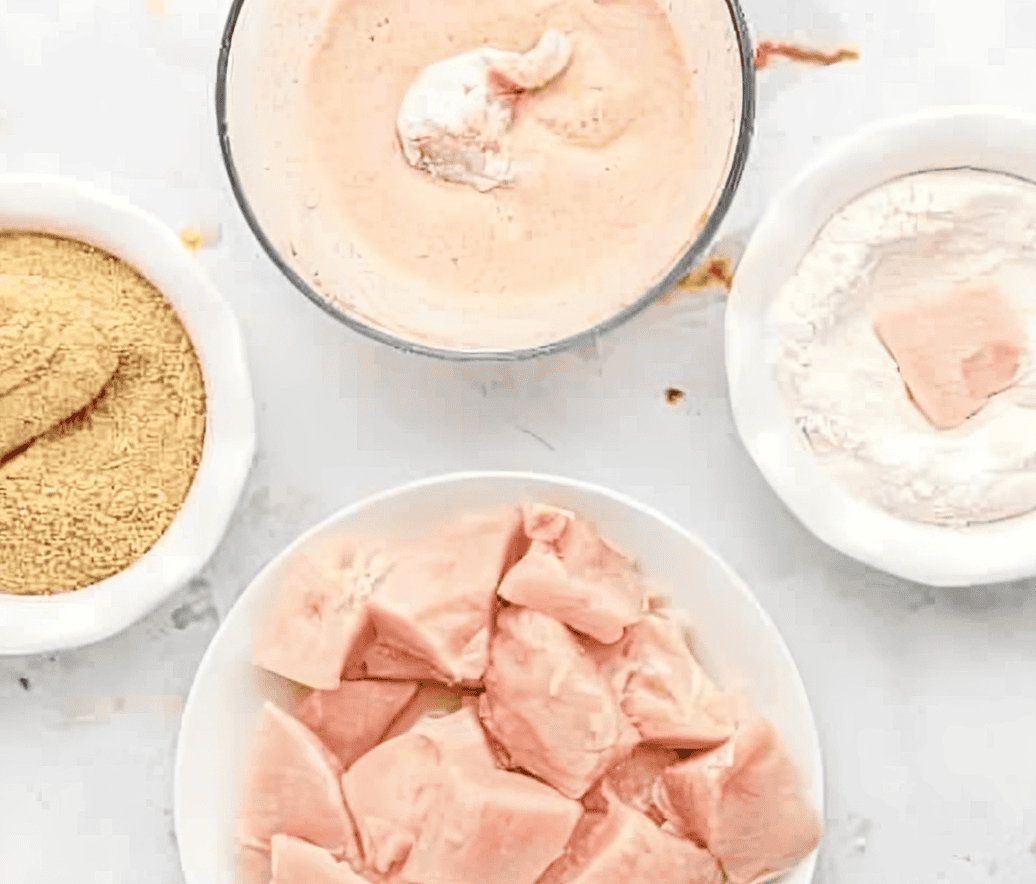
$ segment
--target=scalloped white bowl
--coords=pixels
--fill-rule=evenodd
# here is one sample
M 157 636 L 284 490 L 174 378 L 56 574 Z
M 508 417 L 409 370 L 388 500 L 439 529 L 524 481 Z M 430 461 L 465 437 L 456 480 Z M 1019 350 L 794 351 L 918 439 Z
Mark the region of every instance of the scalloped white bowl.
M 0 176 L 0 229 L 38 231 L 86 242 L 127 262 L 152 283 L 173 306 L 193 344 L 201 366 L 207 397 L 207 424 L 200 465 L 183 506 L 165 533 L 145 555 L 117 575 L 77 591 L 48 596 L 26 597 L 0 593 L 0 655 L 29 654 L 82 646 L 110 637 L 143 617 L 194 576 L 212 555 L 227 528 L 251 466 L 255 448 L 254 408 L 243 343 L 235 315 L 177 235 L 158 219 L 93 186 L 67 179 L 47 176 Z
M 1036 573 L 1036 512 L 999 522 L 957 529 L 905 521 L 852 496 L 821 470 L 783 405 L 765 345 L 766 313 L 779 288 L 791 277 L 823 225 L 846 204 L 867 191 L 903 175 L 930 170 L 963 167 L 1007 173 L 1036 182 L 1036 117 L 1000 108 L 951 107 L 904 116 L 867 127 L 826 151 L 770 203 L 738 266 L 726 313 L 726 361 L 732 410 L 740 437 L 763 475 L 794 515 L 819 539 L 850 557 L 895 575 L 932 586 L 974 585 L 1024 578 Z
M 595 522 L 606 537 L 637 558 L 645 575 L 669 595 L 673 606 L 688 612 L 694 626 L 695 650 L 706 669 L 721 683 L 745 684 L 760 709 L 779 729 L 819 812 L 823 812 L 822 766 L 815 725 L 801 679 L 788 650 L 775 627 L 742 581 L 700 540 L 663 515 L 611 490 L 567 479 L 524 473 L 491 472 L 444 475 L 395 488 L 348 506 L 301 536 L 267 565 L 241 595 L 204 654 L 188 697 L 182 720 L 174 774 L 175 827 L 186 884 L 214 884 L 234 881 L 235 814 L 261 705 L 267 698 L 284 705 L 291 701 L 283 681 L 260 672 L 249 663 L 256 630 L 270 606 L 282 567 L 300 548 L 314 549 L 335 536 L 389 540 L 421 533 L 451 513 L 487 509 L 531 499 L 566 507 Z M 786 884 L 807 884 L 812 880 L 817 853 L 805 858 L 781 880 Z

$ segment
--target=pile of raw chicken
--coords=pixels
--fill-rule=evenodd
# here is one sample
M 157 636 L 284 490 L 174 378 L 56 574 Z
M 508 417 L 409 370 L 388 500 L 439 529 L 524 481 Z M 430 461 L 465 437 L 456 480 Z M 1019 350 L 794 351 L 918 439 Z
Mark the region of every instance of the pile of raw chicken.
M 822 830 L 817 813 L 801 793 L 795 769 L 777 732 L 744 701 L 716 687 L 692 655 L 685 630 L 641 577 L 634 563 L 571 512 L 538 504 L 463 518 L 422 541 L 372 554 L 343 543 L 334 568 L 300 555 L 289 563 L 255 647 L 255 664 L 313 690 L 291 715 L 270 702 L 264 707 L 241 807 L 238 832 L 243 880 L 265 884 L 493 884 L 756 884 L 778 877 L 816 847 Z

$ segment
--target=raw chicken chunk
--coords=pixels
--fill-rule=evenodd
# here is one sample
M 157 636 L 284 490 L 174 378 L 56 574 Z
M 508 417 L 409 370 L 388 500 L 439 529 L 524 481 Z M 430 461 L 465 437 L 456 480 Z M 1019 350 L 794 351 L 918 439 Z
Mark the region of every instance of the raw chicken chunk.
M 561 853 L 583 810 L 578 803 L 564 798 L 549 787 L 527 776 L 499 769 L 470 699 L 458 712 L 438 718 L 423 718 L 408 732 L 383 743 L 357 761 L 343 777 L 343 790 L 359 827 L 368 872 L 375 875 L 393 875 L 412 884 L 532 884 Z
M 680 833 L 708 849 L 720 862 L 731 884 L 772 880 L 818 846 L 822 825 L 817 813 L 801 793 L 796 770 L 773 726 L 755 715 L 742 723 L 730 740 L 717 748 L 669 767 L 662 774 L 658 803 L 667 818 Z
M 563 856 L 552 865 L 538 884 L 603 884 L 610 881 L 619 884 L 723 884 L 723 876 L 714 857 L 691 842 L 663 832 L 645 816 L 604 793 L 600 804 L 587 812 L 577 826 Z
M 380 665 L 389 651 L 389 659 L 421 662 L 428 668 L 424 677 L 467 686 L 479 686 L 487 662 L 489 633 L 496 604 L 496 589 L 505 570 L 521 555 L 523 542 L 518 509 L 461 519 L 430 540 L 399 553 L 395 566 L 375 593 L 366 602 L 375 633 L 375 647 L 381 649 L 380 656 L 368 650 L 364 658 L 364 669 L 369 677 L 399 677 L 399 667 Z M 403 671 L 416 675 L 412 668 Z
M 403 99 L 397 119 L 397 133 L 405 158 L 410 165 L 446 180 L 468 185 L 484 192 L 512 180 L 516 172 L 505 139 L 514 119 L 519 99 L 524 92 L 540 88 L 561 74 L 568 64 L 573 50 L 567 36 L 548 29 L 534 48 L 522 53 L 483 47 L 439 61 L 423 69 Z
M 467 695 L 456 688 L 434 683 L 421 684 L 414 697 L 392 722 L 381 741 L 385 741 L 406 732 L 416 725 L 419 720 L 428 717 L 439 717 L 459 711 Z
M 370 627 L 362 604 L 390 569 L 389 560 L 379 556 L 370 558 L 343 545 L 339 550 L 319 550 L 297 554 L 285 567 L 270 614 L 260 630 L 253 657 L 255 665 L 313 688 L 332 690 L 338 686 L 345 668 L 370 640 Z
M 369 680 L 343 681 L 334 691 L 314 691 L 295 711 L 296 718 L 308 727 L 338 759 L 345 768 L 380 742 L 392 722 L 411 701 L 418 690 L 418 683 Z
M 271 858 L 270 852 L 266 849 L 238 845 L 236 857 L 237 865 L 237 873 L 236 880 L 237 884 L 271 884 L 272 873 Z
M 735 712 L 732 700 L 717 689 L 692 654 L 681 627 L 671 619 L 661 614 L 644 615 L 629 631 L 623 642 L 619 675 L 621 683 L 621 707 L 633 723 L 644 741 L 672 748 L 692 750 L 715 747 L 731 736 L 734 730 Z
M 997 289 L 988 287 L 962 287 L 941 298 L 923 302 L 913 307 L 879 316 L 875 324 L 875 331 L 894 359 L 913 400 L 932 424 L 939 429 L 949 429 L 959 425 L 980 410 L 990 396 L 1007 388 L 1014 382 L 1026 340 L 1021 325 L 1010 304 Z
M 643 609 L 645 591 L 633 564 L 599 537 L 591 525 L 561 510 L 541 507 L 525 507 L 524 526 L 532 541 L 529 551 L 506 575 L 500 585 L 499 595 L 506 600 L 541 612 L 605 644 L 612 644 L 622 637 L 624 628 L 637 621 Z
M 655 824 L 661 824 L 664 818 L 654 801 L 654 795 L 663 770 L 680 761 L 680 755 L 673 749 L 642 744 L 635 748 L 630 758 L 620 762 L 607 773 L 603 784 L 616 798 L 648 816 Z
M 499 612 L 485 683 L 486 691 L 480 697 L 480 714 L 486 727 L 507 754 L 509 767 L 524 769 L 547 782 L 569 798 L 579 798 L 612 766 L 630 754 L 640 737 L 620 708 L 610 683 L 580 639 L 559 622 L 539 612 L 512 605 Z
M 281 833 L 292 834 L 325 848 L 337 857 L 358 857 L 358 852 L 353 825 L 345 806 L 340 784 L 342 765 L 303 724 L 268 701 L 263 708 L 251 765 L 246 780 L 244 799 L 239 818 L 239 839 L 243 846 L 269 850 L 271 836 Z
M 278 834 L 271 839 L 272 853 L 272 879 L 268 884 L 366 884 L 365 879 L 354 872 L 348 863 L 338 861 L 325 849 L 288 835 Z

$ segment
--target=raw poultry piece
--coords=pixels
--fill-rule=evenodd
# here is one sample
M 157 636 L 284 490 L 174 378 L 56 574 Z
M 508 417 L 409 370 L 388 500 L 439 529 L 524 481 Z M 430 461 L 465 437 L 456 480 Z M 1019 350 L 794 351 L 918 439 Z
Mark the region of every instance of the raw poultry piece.
M 724 879 L 716 861 L 710 854 L 689 841 L 664 832 L 644 815 L 616 800 L 605 792 L 594 796 L 597 800 L 579 822 L 562 857 L 551 866 L 537 884 L 601 884 L 606 881 L 624 884 L 723 884 Z
M 1015 382 L 1026 339 L 1020 320 L 1004 295 L 996 287 L 960 287 L 939 298 L 930 299 L 906 308 L 882 314 L 875 322 L 875 331 L 895 361 L 912 399 L 931 424 L 939 429 L 950 429 L 959 425 L 980 410 L 991 396 L 1006 389 Z
M 500 596 L 510 602 L 540 611 L 605 644 L 615 643 L 622 637 L 624 628 L 637 621 L 644 606 L 645 589 L 633 564 L 601 538 L 590 524 L 565 511 L 549 507 L 533 506 L 523 508 L 523 528 L 532 541 L 528 552 L 504 577 L 499 590 Z
M 271 611 L 259 633 L 253 660 L 261 667 L 311 687 L 328 690 L 337 688 L 343 675 L 351 679 L 367 677 L 408 680 L 431 679 L 477 686 L 486 665 L 489 628 L 496 603 L 496 589 L 504 570 L 525 551 L 517 508 L 461 518 L 423 542 L 397 546 L 384 553 L 369 554 L 340 539 L 298 554 L 285 566 Z
M 677 831 L 708 849 L 719 860 L 731 884 L 768 881 L 779 876 L 818 845 L 822 828 L 818 814 L 801 793 L 795 768 L 775 728 L 761 717 L 753 716 L 743 721 L 729 741 L 710 751 L 673 765 L 663 772 L 657 798 L 661 810 Z
M 496 605 L 496 589 L 505 570 L 521 555 L 524 545 L 517 508 L 461 518 L 422 543 L 403 548 L 395 556 L 395 566 L 365 604 L 375 633 L 374 643 L 364 653 L 362 669 L 366 676 L 388 678 L 421 678 L 478 687 L 487 663 L 489 633 Z M 405 669 L 394 663 L 405 662 Z
M 301 839 L 279 833 L 271 838 L 271 879 L 266 884 L 368 884 L 365 880 L 353 870 L 347 862 L 340 862 L 326 850 Z
M 348 768 L 355 760 L 379 743 L 394 720 L 414 697 L 418 689 L 418 683 L 374 680 L 342 681 L 338 687 L 330 691 L 315 691 L 301 703 L 295 712 L 295 717 L 309 728 L 338 759 L 344 768 Z
M 271 856 L 269 850 L 246 846 L 238 844 L 236 854 L 237 875 L 235 879 L 236 884 L 271 884 L 272 873 Z
M 359 856 L 353 825 L 345 806 L 340 784 L 342 765 L 303 724 L 270 702 L 266 702 L 263 707 L 239 818 L 239 840 L 243 846 L 270 850 L 270 838 L 277 834 L 290 834 L 325 848 L 337 858 L 355 858 Z
M 357 761 L 343 777 L 343 789 L 359 830 L 369 875 L 391 875 L 412 884 L 532 884 L 561 853 L 582 812 L 582 806 L 530 777 L 499 769 L 470 699 L 458 712 L 438 718 L 422 718 L 410 731 L 383 743 Z
M 478 702 L 457 688 L 435 683 L 422 683 L 414 697 L 392 722 L 383 736 L 382 742 L 406 732 L 416 725 L 418 721 L 426 717 L 439 717 L 459 711 L 466 698 L 470 702 Z
M 571 798 L 580 798 L 609 768 L 630 754 L 640 737 L 621 709 L 610 683 L 582 641 L 561 623 L 536 611 L 513 605 L 499 611 L 479 711 L 486 728 L 505 751 L 509 767 L 525 769 Z
M 604 786 L 619 800 L 646 815 L 658 825 L 665 820 L 653 799 L 663 770 L 681 760 L 679 753 L 675 750 L 658 746 L 642 744 L 636 747 L 629 758 L 621 761 L 608 771 L 603 782 Z
M 391 562 L 383 556 L 369 556 L 347 542 L 329 543 L 318 549 L 301 551 L 288 561 L 281 575 L 272 607 L 259 632 L 253 655 L 253 662 L 264 669 L 313 688 L 332 690 L 337 688 L 351 655 L 357 659 L 373 636 L 363 603 L 391 568 Z
M 653 613 L 644 616 L 627 630 L 618 659 L 614 663 L 621 692 L 621 708 L 633 723 L 644 741 L 672 748 L 692 750 L 714 747 L 730 737 L 734 730 L 736 715 L 732 699 L 716 687 L 692 654 L 680 624 L 665 614 Z
M 405 95 L 397 119 L 397 132 L 407 163 L 434 176 L 473 187 L 484 192 L 512 180 L 516 171 L 505 140 L 522 94 L 543 87 L 562 73 L 568 64 L 573 50 L 568 38 L 556 30 L 547 30 L 533 48 L 523 53 L 483 47 L 436 62 L 423 69 Z

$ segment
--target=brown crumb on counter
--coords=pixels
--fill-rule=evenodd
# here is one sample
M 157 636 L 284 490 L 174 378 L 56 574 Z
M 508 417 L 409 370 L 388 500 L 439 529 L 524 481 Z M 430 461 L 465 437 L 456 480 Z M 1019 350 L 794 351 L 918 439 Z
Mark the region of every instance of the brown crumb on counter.
M 685 398 L 685 393 L 680 389 L 673 387 L 669 387 L 665 392 L 666 401 L 671 404 L 677 404 Z
M 196 228 L 189 227 L 180 232 L 180 237 L 181 241 L 186 248 L 195 253 L 205 245 L 205 238 L 203 233 Z
M 774 58 L 782 57 L 788 60 L 823 66 L 827 66 L 846 61 L 854 61 L 860 59 L 859 51 L 849 48 L 842 48 L 828 52 L 804 47 L 789 43 L 766 41 L 762 41 L 757 46 L 755 56 L 755 66 L 757 70 L 767 68 Z

